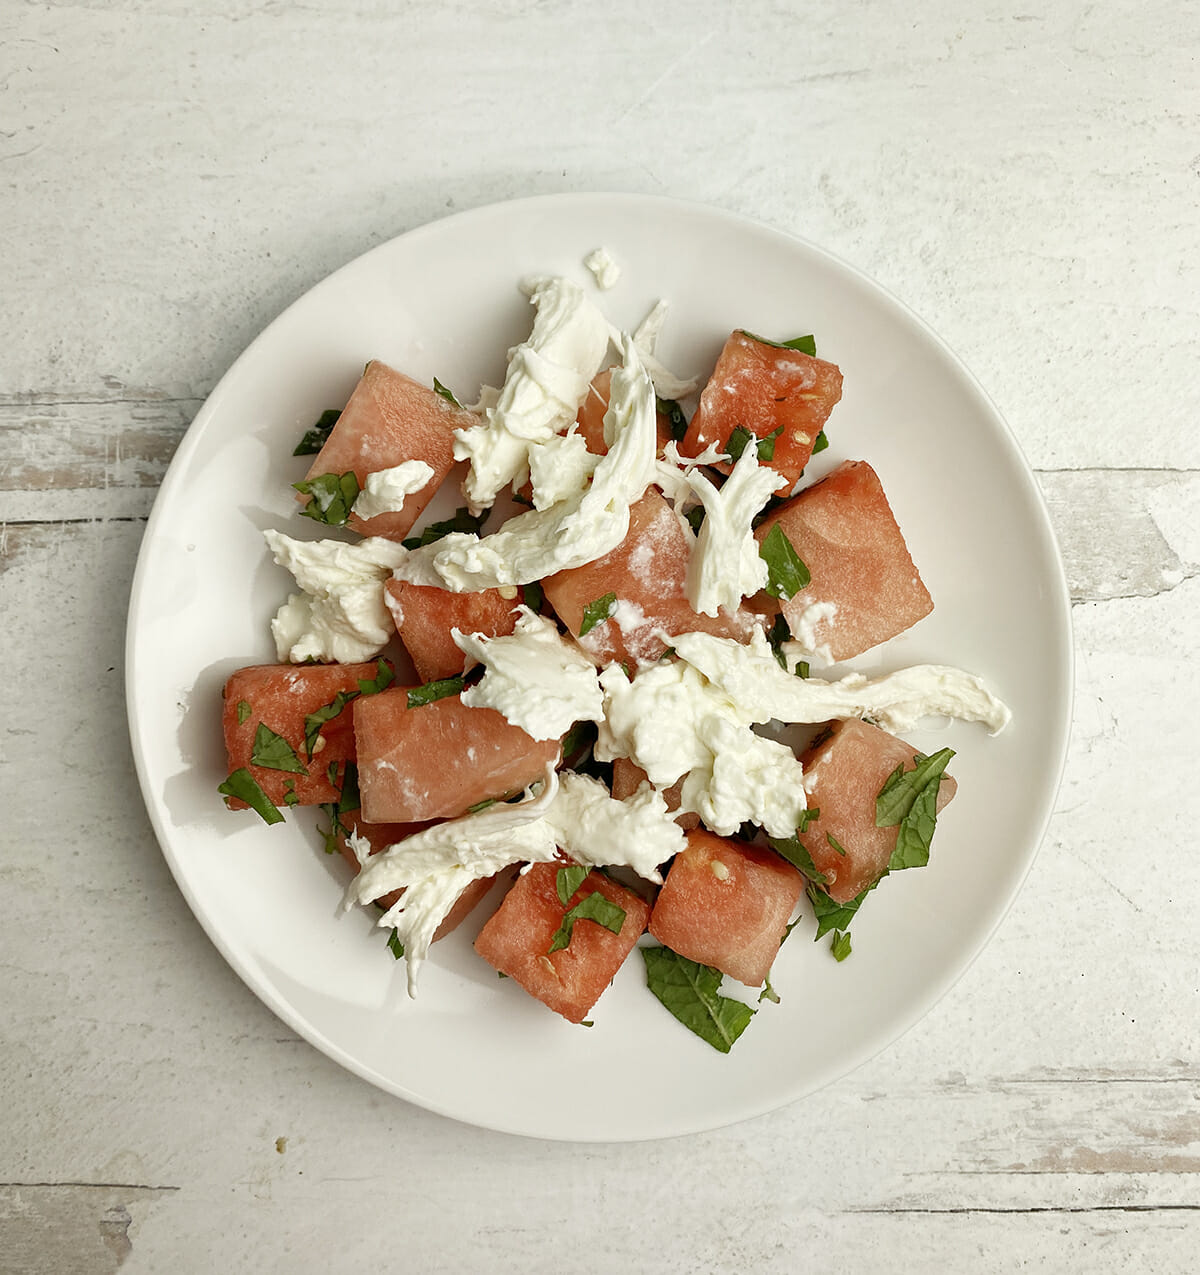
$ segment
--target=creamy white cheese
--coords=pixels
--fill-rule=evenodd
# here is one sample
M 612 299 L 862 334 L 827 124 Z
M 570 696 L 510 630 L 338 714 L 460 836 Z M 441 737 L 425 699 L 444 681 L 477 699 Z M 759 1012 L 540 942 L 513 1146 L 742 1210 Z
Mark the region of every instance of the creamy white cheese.
M 270 529 L 263 534 L 276 562 L 291 572 L 303 593 L 291 595 L 271 623 L 279 660 L 297 663 L 311 660 L 353 663 L 368 660 L 381 651 L 394 631 L 393 619 L 384 601 L 384 581 L 409 553 L 398 542 L 372 536 L 354 544 L 331 540 L 299 541 Z
M 407 496 L 426 487 L 434 475 L 434 469 L 422 460 L 407 460 L 396 466 L 367 474 L 364 486 L 353 504 L 352 511 L 357 517 L 365 520 L 382 514 L 400 511 Z
M 817 643 L 816 630 L 818 625 L 824 623 L 832 627 L 836 620 L 838 608 L 836 602 L 818 601 L 806 606 L 799 616 L 788 621 L 793 640 L 783 644 L 784 653 L 790 660 L 815 658 L 826 664 L 834 663 L 829 643 Z
M 481 681 L 462 693 L 462 702 L 469 707 L 490 707 L 537 740 L 560 739 L 577 721 L 597 721 L 602 717 L 603 699 L 594 665 L 576 646 L 563 638 L 555 625 L 522 605 L 514 634 L 496 637 L 452 631 L 453 639 L 463 652 L 486 667 Z
M 370 903 L 395 889 L 405 890 L 399 901 L 378 920 L 379 926 L 395 928 L 406 953 L 409 994 L 415 996 L 419 972 L 435 932 L 468 884 L 517 863 L 547 862 L 560 850 L 584 866 L 628 866 L 648 880 L 660 882 L 659 865 L 684 848 L 684 836 L 659 794 L 646 786 L 628 801 L 617 801 L 599 781 L 568 772 L 557 776 L 551 768 L 538 795 L 513 806 L 500 802 L 479 813 L 437 824 L 365 860 L 362 847 L 351 844 L 364 867 L 347 890 L 347 906 Z
M 585 439 L 576 432 L 556 436 L 539 445 L 529 448 L 528 463 L 534 509 L 541 510 L 571 499 L 580 494 L 601 458 L 589 451 Z
M 571 498 L 543 510 L 533 510 L 508 520 L 498 531 L 481 539 L 458 533 L 412 552 L 396 570 L 397 577 L 422 584 L 433 578 L 444 587 L 457 592 L 530 583 L 556 572 L 595 560 L 619 545 L 628 531 L 630 508 L 654 478 L 657 440 L 654 390 L 631 341 L 626 343 L 624 364 L 613 371 L 609 407 L 605 417 L 605 433 L 611 439 L 608 453 L 599 459 L 590 485 Z
M 531 280 L 523 286 L 537 310 L 530 337 L 511 351 L 504 384 L 493 404 L 483 407 L 481 425 L 455 431 L 454 459 L 471 462 L 463 487 L 464 494 L 473 512 L 493 504 L 500 490 L 512 482 L 526 468 L 531 444 L 543 443 L 562 431 L 574 418 L 607 351 L 610 325 L 576 283 L 558 277 Z
M 668 310 L 666 300 L 659 300 L 635 330 L 632 339 L 653 381 L 656 392 L 661 398 L 672 399 L 685 398 L 694 393 L 698 386 L 698 380 L 694 378 L 682 379 L 662 364 L 657 355 L 658 343 Z
M 605 247 L 599 247 L 586 256 L 583 263 L 593 276 L 599 289 L 607 291 L 619 281 L 621 273 L 620 268 Z

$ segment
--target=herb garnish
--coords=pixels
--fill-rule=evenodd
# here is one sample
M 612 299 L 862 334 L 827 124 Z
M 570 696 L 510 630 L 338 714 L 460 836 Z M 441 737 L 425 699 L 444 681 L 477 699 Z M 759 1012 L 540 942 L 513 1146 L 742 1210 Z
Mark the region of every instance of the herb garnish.
M 323 474 L 311 479 L 292 484 L 296 490 L 312 497 L 300 510 L 301 515 L 330 526 L 341 526 L 346 524 L 360 491 L 358 480 L 353 470 L 340 475 L 332 473 Z
M 813 906 L 818 926 L 814 941 L 832 930 L 846 931 L 868 893 L 879 885 L 877 880 L 847 903 L 837 903 L 826 892 L 811 884 L 806 891 Z M 887 875 L 886 871 L 879 879 Z
M 852 952 L 851 939 L 850 933 L 835 930 L 831 944 L 831 950 L 834 957 L 839 963 L 845 960 Z
M 831 848 L 841 857 L 846 857 L 846 851 L 844 848 L 830 832 L 826 832 L 826 839 Z
M 400 942 L 397 928 L 392 928 L 391 932 L 387 941 L 387 946 L 396 960 L 402 959 L 405 954 L 404 945 Z
M 612 902 L 597 890 L 586 896 L 576 905 L 564 914 L 562 922 L 552 939 L 548 952 L 553 953 L 568 947 L 571 941 L 576 921 L 583 920 L 593 921 L 616 935 L 621 933 L 626 917 L 626 911 Z
M 656 397 L 657 411 L 666 415 L 671 438 L 677 442 L 682 441 L 688 431 L 688 423 L 680 406 L 676 400 Z
M 588 867 L 581 865 L 571 865 L 560 869 L 556 874 L 556 892 L 562 905 L 566 907 L 587 876 L 589 871 Z
M 239 767 L 233 771 L 226 780 L 218 786 L 218 792 L 228 798 L 234 798 L 242 801 L 257 813 L 269 826 L 284 821 L 284 816 L 270 800 L 248 769 Z
M 329 435 L 342 413 L 336 409 L 327 409 L 322 414 L 314 426 L 307 430 L 293 451 L 294 456 L 308 455 L 319 453 L 328 439 Z
M 794 350 L 815 357 L 816 349 L 814 336 L 810 334 L 800 336 L 784 342 L 778 342 L 761 336 L 744 329 L 739 329 L 740 334 L 759 343 L 776 348 Z
M 299 798 L 295 790 L 295 782 L 292 780 L 287 780 L 283 797 L 283 803 L 290 808 L 299 804 Z
M 720 995 L 721 972 L 717 969 L 694 962 L 663 946 L 640 948 L 646 966 L 648 987 L 666 1008 L 686 1027 L 722 1053 L 727 1053 L 753 1017 L 755 1010 L 741 1001 Z
M 615 592 L 609 592 L 585 606 L 582 617 L 578 636 L 582 637 L 598 625 L 609 619 L 615 611 L 617 604 L 617 597 Z
M 527 608 L 535 613 L 540 613 L 544 600 L 544 592 L 539 582 L 535 581 L 522 586 L 522 601 Z
M 270 769 L 299 774 L 306 774 L 307 770 L 288 741 L 263 723 L 259 722 L 255 734 L 250 760 L 252 765 Z
M 876 827 L 899 826 L 897 842 L 889 861 L 889 871 L 924 866 L 928 863 L 930 847 L 936 824 L 938 791 L 945 767 L 954 755 L 953 749 L 946 748 L 931 756 L 914 754 L 915 769 L 906 772 L 902 763 L 891 773 L 876 798 Z
M 700 528 L 704 521 L 707 512 L 703 504 L 697 504 L 685 512 L 684 516 L 689 525 L 694 533 L 698 535 Z
M 483 799 L 483 800 L 472 805 L 467 808 L 466 814 L 475 814 L 489 808 L 497 803 L 497 798 L 490 798 Z
M 371 695 L 383 690 L 394 680 L 394 671 L 385 660 L 379 659 L 376 666 L 377 674 L 374 679 L 358 679 L 358 691 L 339 691 L 332 701 L 305 716 L 305 732 L 304 739 L 308 760 L 312 762 L 318 736 L 323 725 L 339 715 L 349 702 L 361 695 Z
M 240 700 L 236 707 L 236 712 L 237 722 L 239 725 L 244 724 L 251 714 L 251 706 L 246 700 Z
M 811 883 L 819 885 L 827 882 L 827 876 L 817 869 L 809 851 L 798 838 L 805 830 L 809 821 L 819 816 L 819 809 L 811 808 L 803 812 L 804 819 L 797 829 L 797 835 L 790 838 L 776 838 L 768 837 L 768 842 L 773 850 L 799 870 Z
M 461 409 L 462 405 L 457 399 L 455 395 L 435 376 L 433 379 L 433 391 L 455 407 Z
M 759 555 L 767 566 L 768 580 L 765 589 L 768 594 L 779 599 L 788 600 L 811 583 L 811 574 L 796 552 L 780 524 L 776 522 L 759 546 Z
M 412 709 L 427 705 L 440 699 L 458 694 L 465 688 L 465 677 L 461 675 L 455 677 L 430 681 L 418 687 L 410 689 L 407 694 L 407 708 Z
M 813 446 L 811 455 L 814 455 L 826 449 L 829 445 L 829 441 L 823 429 L 819 431 Z
M 781 999 L 778 994 L 774 991 L 769 975 L 764 980 L 764 986 L 758 998 L 759 1003 L 768 1000 L 775 1004 L 781 1003 Z
M 759 437 L 744 426 L 739 425 L 734 428 L 730 435 L 725 448 L 725 452 L 731 462 L 735 462 L 741 457 L 747 445 L 754 439 L 757 443 L 757 453 L 759 461 L 768 462 L 773 461 L 776 441 L 785 427 L 781 424 L 769 434 Z
M 451 518 L 430 524 L 417 536 L 407 538 L 402 541 L 404 547 L 411 550 L 423 547 L 455 532 L 478 534 L 488 518 L 490 510 L 484 510 L 478 515 L 472 515 L 466 507 L 459 507 Z

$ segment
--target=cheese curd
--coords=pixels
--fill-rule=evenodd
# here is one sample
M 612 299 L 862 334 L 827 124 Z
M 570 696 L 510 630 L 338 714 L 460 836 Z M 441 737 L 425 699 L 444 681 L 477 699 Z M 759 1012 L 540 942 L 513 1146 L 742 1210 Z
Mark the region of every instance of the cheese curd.
M 364 520 L 383 514 L 400 511 L 407 496 L 424 488 L 434 476 L 434 469 L 424 461 L 410 460 L 393 467 L 367 474 L 364 486 L 352 506 L 352 513 Z

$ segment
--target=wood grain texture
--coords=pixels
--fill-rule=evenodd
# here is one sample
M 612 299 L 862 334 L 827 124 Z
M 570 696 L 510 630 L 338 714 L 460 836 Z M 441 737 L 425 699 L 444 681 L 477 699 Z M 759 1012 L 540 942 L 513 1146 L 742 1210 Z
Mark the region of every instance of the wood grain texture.
M 4 1009 L 0 1016 L 0 1269 L 22 1271 L 308 1271 L 394 1264 L 425 1271 L 791 1272 L 811 1265 L 864 1272 L 1110 1270 L 1192 1272 L 1200 1239 L 1200 870 L 1193 724 L 1200 715 L 1200 261 L 1194 248 L 1200 161 L 1196 4 L 1004 6 L 831 4 L 549 4 L 531 0 L 302 4 L 220 0 L 10 4 L 0 11 L 0 249 L 5 272 L 0 372 L 0 605 L 7 645 L 0 783 L 8 820 L 0 864 Z M 393 235 L 452 211 L 518 195 L 589 188 L 668 193 L 743 212 L 812 239 L 870 272 L 934 325 L 995 397 L 1042 482 L 1072 590 L 1078 677 L 1071 757 L 1049 832 L 1026 886 L 987 950 L 919 1027 L 854 1074 L 803 1103 L 732 1129 L 644 1146 L 571 1146 L 526 1141 L 459 1126 L 376 1092 L 297 1039 L 243 987 L 193 920 L 152 837 L 128 756 L 122 667 L 125 605 L 144 522 L 169 459 L 200 403 L 257 331 L 331 269 Z

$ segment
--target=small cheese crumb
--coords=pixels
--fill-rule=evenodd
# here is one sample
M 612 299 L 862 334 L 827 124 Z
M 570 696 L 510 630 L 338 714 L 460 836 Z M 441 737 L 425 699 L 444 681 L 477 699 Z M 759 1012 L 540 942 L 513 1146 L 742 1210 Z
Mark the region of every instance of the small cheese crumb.
M 606 291 L 610 289 L 618 282 L 621 273 L 620 268 L 605 248 L 599 247 L 587 255 L 584 259 L 584 265 L 592 274 L 599 288 Z

